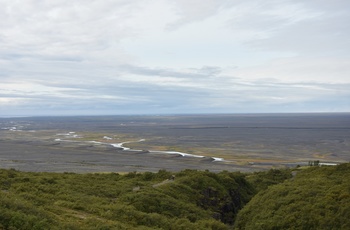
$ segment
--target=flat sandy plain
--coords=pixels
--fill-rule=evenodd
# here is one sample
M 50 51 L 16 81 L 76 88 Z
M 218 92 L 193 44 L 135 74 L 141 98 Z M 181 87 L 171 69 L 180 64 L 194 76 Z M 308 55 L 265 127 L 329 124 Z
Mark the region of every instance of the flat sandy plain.
M 157 171 L 161 169 L 172 171 L 179 171 L 185 169 L 193 169 L 208 170 L 216 172 L 224 170 L 233 171 L 255 171 L 278 167 L 293 167 L 299 165 L 307 165 L 309 161 L 319 160 L 324 163 L 341 163 L 350 161 L 350 113 L 340 113 L 336 114 L 251 114 L 227 115 L 125 116 L 63 117 L 42 117 L 0 118 L 0 168 L 13 168 L 24 171 L 79 172 L 104 172 Z

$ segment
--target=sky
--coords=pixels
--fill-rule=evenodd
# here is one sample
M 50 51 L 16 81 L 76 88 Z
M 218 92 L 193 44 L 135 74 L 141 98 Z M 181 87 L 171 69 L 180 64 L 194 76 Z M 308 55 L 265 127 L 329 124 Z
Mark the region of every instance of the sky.
M 140 0 L 0 0 L 0 116 L 156 114 L 217 113 L 287 113 L 310 112 L 350 112 L 350 1 L 344 0 Z

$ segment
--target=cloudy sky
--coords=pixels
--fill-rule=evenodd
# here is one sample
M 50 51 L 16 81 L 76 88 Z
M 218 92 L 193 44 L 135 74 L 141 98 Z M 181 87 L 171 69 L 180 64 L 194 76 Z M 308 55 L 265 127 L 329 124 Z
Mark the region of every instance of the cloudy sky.
M 145 114 L 208 113 L 327 112 L 350 112 L 350 1 L 344 0 L 132 0 L 0 0 L 0 116 L 53 115 Z

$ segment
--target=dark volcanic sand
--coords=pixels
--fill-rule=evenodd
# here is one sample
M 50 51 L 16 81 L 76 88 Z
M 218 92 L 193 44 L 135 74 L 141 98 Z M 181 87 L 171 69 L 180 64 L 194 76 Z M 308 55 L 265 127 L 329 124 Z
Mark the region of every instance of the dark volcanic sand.
M 162 154 L 155 154 L 109 149 L 100 149 L 92 147 L 73 147 L 69 148 L 63 147 L 54 143 L 47 145 L 39 145 L 36 143 L 7 142 L 1 141 L 0 168 L 14 168 L 23 171 L 69 172 L 76 172 L 80 173 L 87 172 L 131 172 L 136 171 L 141 172 L 150 171 L 155 172 L 161 169 L 165 169 L 169 171 L 179 171 L 185 169 L 194 169 L 216 171 L 228 170 L 231 171 L 250 171 L 250 168 L 236 166 L 220 162 L 213 163 L 211 158 L 203 158 L 183 157 L 178 155 Z
M 310 160 L 316 160 L 337 163 L 350 161 L 350 114 L 272 114 L 270 115 L 203 115 L 181 116 L 118 116 L 96 117 L 48 117 L 26 118 L 0 118 L 0 168 L 13 168 L 25 171 L 80 172 L 106 172 L 157 171 L 161 169 L 172 171 L 177 171 L 185 169 L 195 169 L 215 171 L 254 171 L 274 167 L 304 165 Z M 191 157 L 184 157 L 177 155 L 132 151 L 124 151 L 113 147 L 109 144 L 102 144 L 91 143 L 86 140 L 57 135 L 56 134 L 74 132 L 78 135 L 99 135 L 99 142 L 104 135 L 115 137 L 113 143 L 118 143 L 143 138 L 148 141 L 137 143 L 140 149 L 146 149 L 150 146 L 180 147 L 187 153 L 208 156 L 203 158 Z M 224 157 L 228 162 L 213 162 L 213 157 Z M 67 142 L 54 141 L 59 138 L 75 141 Z M 122 135 L 120 140 L 115 139 L 116 135 Z

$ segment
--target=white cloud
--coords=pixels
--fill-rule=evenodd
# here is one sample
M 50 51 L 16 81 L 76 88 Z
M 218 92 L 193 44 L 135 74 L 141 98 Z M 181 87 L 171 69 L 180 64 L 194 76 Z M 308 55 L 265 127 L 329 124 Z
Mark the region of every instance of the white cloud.
M 246 79 L 261 79 L 262 82 L 265 79 L 276 79 L 281 82 L 297 82 L 330 83 L 350 83 L 350 59 L 346 58 L 324 57 L 296 57 L 292 58 L 283 58 L 270 61 L 254 67 L 248 67 L 240 69 L 234 69 L 228 74 L 233 74 L 238 77 Z
M 184 111 L 193 112 L 209 112 L 213 109 L 220 112 L 299 111 L 345 111 L 350 109 L 348 92 L 350 68 L 349 45 L 350 29 L 348 24 L 350 3 L 344 0 L 328 1 L 293 1 L 255 0 L 241 1 L 219 0 L 184 0 L 128 1 L 124 0 L 88 1 L 45 1 L 33 0 L 20 2 L 16 1 L 0 0 L 1 5 L 0 12 L 0 112 L 12 107 L 13 113 L 31 113 L 47 107 L 47 113 L 62 113 L 66 110 L 72 110 L 76 113 L 95 113 L 95 108 L 109 113 L 168 112 Z

